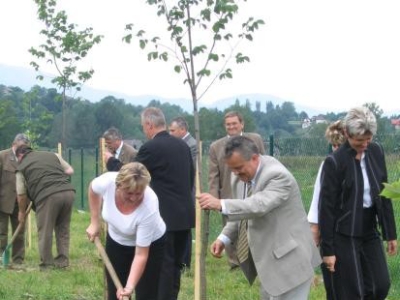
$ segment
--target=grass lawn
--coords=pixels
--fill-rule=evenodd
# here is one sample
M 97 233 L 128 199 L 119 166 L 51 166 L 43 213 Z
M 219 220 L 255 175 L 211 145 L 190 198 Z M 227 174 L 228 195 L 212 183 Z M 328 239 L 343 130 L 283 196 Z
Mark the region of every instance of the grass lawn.
M 36 226 L 32 214 L 32 242 L 26 253 L 26 261 L 24 269 L 6 269 L 0 265 L 0 299 L 49 300 L 95 300 L 103 299 L 104 288 L 103 265 L 100 259 L 95 246 L 87 240 L 85 230 L 89 223 L 89 214 L 74 211 L 72 218 L 71 231 L 70 268 L 63 270 L 56 270 L 40 273 L 38 265 L 39 261 L 37 247 Z M 230 271 L 225 258 L 216 259 L 207 254 L 206 266 L 207 282 L 207 299 L 214 300 L 250 300 L 259 299 L 259 284 L 257 280 L 251 288 L 240 270 Z M 281 157 L 281 161 L 289 168 L 296 178 L 302 191 L 303 202 L 307 211 L 311 200 L 315 177 L 323 157 Z M 76 201 L 76 208 L 87 208 L 86 193 L 88 182 L 95 176 L 94 159 L 93 155 L 86 154 L 85 159 L 73 158 L 75 172 L 72 181 L 77 190 Z M 392 285 L 390 295 L 387 300 L 400 300 L 400 269 L 399 256 L 388 258 L 392 279 Z M 192 270 L 185 273 L 182 277 L 181 289 L 179 300 L 192 300 L 194 296 L 194 264 Z M 320 300 L 325 299 L 324 289 L 320 279 L 319 270 L 316 270 L 317 278 L 311 291 L 310 300 Z M 221 229 L 221 222 L 220 215 L 216 213 L 211 213 L 210 222 L 210 233 L 209 242 L 213 241 Z M 397 179 L 399 175 L 398 154 L 387 158 L 387 164 L 392 180 Z M 394 207 L 397 223 L 398 232 L 400 232 L 400 202 L 394 202 Z M 203 169 L 203 181 L 207 182 L 207 168 L 205 157 Z M 79 166 L 80 161 L 84 161 L 83 168 Z M 205 185 L 203 190 L 208 190 Z
M 6 269 L 2 266 L 0 270 L 0 299 L 13 299 L 40 300 L 44 299 L 63 300 L 95 300 L 103 299 L 104 284 L 103 273 L 103 266 L 96 249 L 95 245 L 89 242 L 84 231 L 89 223 L 89 214 L 74 211 L 71 226 L 71 245 L 70 254 L 71 266 L 65 270 L 54 270 L 43 272 L 39 271 L 38 263 L 39 263 L 36 232 L 34 221 L 32 219 L 32 244 L 27 250 L 24 269 Z M 258 299 L 259 291 L 259 284 L 256 280 L 254 285 L 250 287 L 240 270 L 229 271 L 226 259 L 215 259 L 208 255 L 206 264 L 208 300 L 223 300 L 227 299 L 234 300 L 250 300 Z M 181 292 L 178 300 L 190 300 L 194 298 L 194 265 L 191 270 L 185 273 L 182 277 Z M 324 299 L 324 292 L 322 284 L 318 284 L 312 291 L 311 300 Z
M 32 217 L 32 244 L 27 250 L 24 269 L 6 269 L 2 266 L 0 270 L 0 299 L 12 299 L 41 300 L 47 299 L 60 300 L 93 300 L 103 299 L 104 286 L 103 267 L 95 246 L 87 240 L 85 230 L 89 222 L 89 213 L 73 212 L 71 227 L 71 248 L 70 253 L 71 267 L 65 270 L 55 270 L 43 272 L 39 271 L 38 262 L 37 240 L 34 219 Z M 257 280 L 251 288 L 240 270 L 229 271 L 226 258 L 216 259 L 207 254 L 206 266 L 207 282 L 207 299 L 214 300 L 251 300 L 258 299 L 259 291 L 259 284 Z M 194 298 L 194 264 L 191 269 L 182 276 L 181 290 L 179 300 L 190 300 Z M 324 289 L 320 279 L 319 271 L 317 270 L 317 277 L 311 291 L 310 300 L 324 300 Z M 220 216 L 214 212 L 210 219 L 210 241 L 214 239 L 219 229 Z M 390 300 L 399 299 L 398 283 L 399 279 L 393 276 L 394 280 Z M 388 260 L 391 267 L 392 275 L 399 274 L 399 266 L 396 257 Z

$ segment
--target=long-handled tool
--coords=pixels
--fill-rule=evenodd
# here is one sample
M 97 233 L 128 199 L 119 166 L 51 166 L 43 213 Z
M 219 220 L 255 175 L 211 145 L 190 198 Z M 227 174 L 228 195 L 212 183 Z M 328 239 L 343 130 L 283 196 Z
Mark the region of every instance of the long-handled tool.
M 100 237 L 95 237 L 94 242 L 97 248 L 106 268 L 113 282 L 117 289 L 123 289 L 123 287 L 113 267 L 111 262 L 108 257 L 102 244 L 99 238 Z M 125 296 L 124 295 L 123 300 L 129 300 L 129 297 Z
M 5 249 L 2 255 L 2 262 L 4 267 L 7 267 L 10 261 L 10 250 L 14 241 L 21 230 L 24 226 L 25 221 L 24 223 L 22 223 L 20 222 L 17 227 L 14 233 L 11 238 L 10 242 L 7 244 Z M 25 220 L 31 209 L 32 205 L 32 201 L 30 201 L 25 213 Z

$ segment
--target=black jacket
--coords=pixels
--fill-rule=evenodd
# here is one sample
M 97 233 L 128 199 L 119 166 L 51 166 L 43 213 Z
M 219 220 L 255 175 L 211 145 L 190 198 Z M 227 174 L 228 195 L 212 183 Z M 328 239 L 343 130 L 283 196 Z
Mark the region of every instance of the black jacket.
M 360 162 L 356 158 L 356 152 L 347 142 L 336 151 L 327 157 L 324 163 L 321 175 L 321 187 L 319 207 L 319 223 L 321 234 L 321 248 L 323 256 L 330 256 L 335 254 L 333 242 L 335 232 L 352 237 L 359 237 L 363 235 L 363 197 L 364 185 Z M 384 240 L 397 240 L 395 221 L 392 204 L 391 200 L 379 195 L 385 182 L 387 182 L 387 173 L 384 154 L 382 147 L 375 143 L 371 143 L 365 151 L 365 159 L 368 179 L 369 179 L 371 197 L 376 212 L 377 218 L 374 226 L 378 223 Z

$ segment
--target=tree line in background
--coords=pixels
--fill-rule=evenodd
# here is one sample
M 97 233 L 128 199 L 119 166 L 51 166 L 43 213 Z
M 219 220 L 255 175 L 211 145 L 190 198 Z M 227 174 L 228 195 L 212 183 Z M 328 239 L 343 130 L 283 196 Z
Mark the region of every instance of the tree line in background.
M 36 85 L 26 92 L 18 87 L 8 87 L 0 84 L 0 145 L 2 149 L 9 147 L 15 135 L 20 132 L 28 133 L 37 146 L 51 148 L 56 146 L 62 135 L 62 107 L 63 103 L 62 96 L 55 88 L 48 89 Z M 243 104 L 237 101 L 224 110 L 201 108 L 199 112 L 201 139 L 205 141 L 213 141 L 225 135 L 225 130 L 223 126 L 223 118 L 225 113 L 230 110 L 240 111 L 243 115 L 245 120 L 245 130 L 261 134 L 265 140 L 271 135 L 279 138 L 294 137 L 319 137 L 324 138 L 324 132 L 327 124 L 312 122 L 310 127 L 305 128 L 301 126 L 304 119 L 313 118 L 305 112 L 297 112 L 295 106 L 292 102 L 287 102 L 277 105 L 269 101 L 264 103 L 256 102 L 255 107 L 251 107 L 250 100 Z M 97 102 L 76 98 L 68 97 L 66 103 L 66 146 L 72 148 L 87 148 L 97 146 L 99 138 L 105 130 L 112 126 L 119 128 L 126 139 L 146 140 L 141 129 L 140 114 L 145 106 L 128 103 L 123 99 L 118 99 L 113 96 L 108 96 Z M 194 127 L 194 116 L 180 107 L 154 99 L 147 105 L 159 107 L 164 113 L 168 122 L 176 116 L 184 116 L 193 130 Z M 382 116 L 383 112 L 376 103 L 366 104 L 378 116 L 378 134 L 391 134 L 396 132 L 389 119 Z M 330 113 L 320 116 L 329 123 L 343 117 L 345 113 Z

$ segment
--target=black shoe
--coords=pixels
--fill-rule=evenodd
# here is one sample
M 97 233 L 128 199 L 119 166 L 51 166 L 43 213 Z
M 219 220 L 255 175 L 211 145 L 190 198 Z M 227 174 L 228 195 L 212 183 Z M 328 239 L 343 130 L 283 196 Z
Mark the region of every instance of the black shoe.
M 239 267 L 239 265 L 233 264 L 231 264 L 229 271 L 234 271 L 238 269 Z
M 185 274 L 183 273 L 190 271 L 190 265 L 184 264 L 186 263 L 181 263 L 180 268 L 181 274 Z

